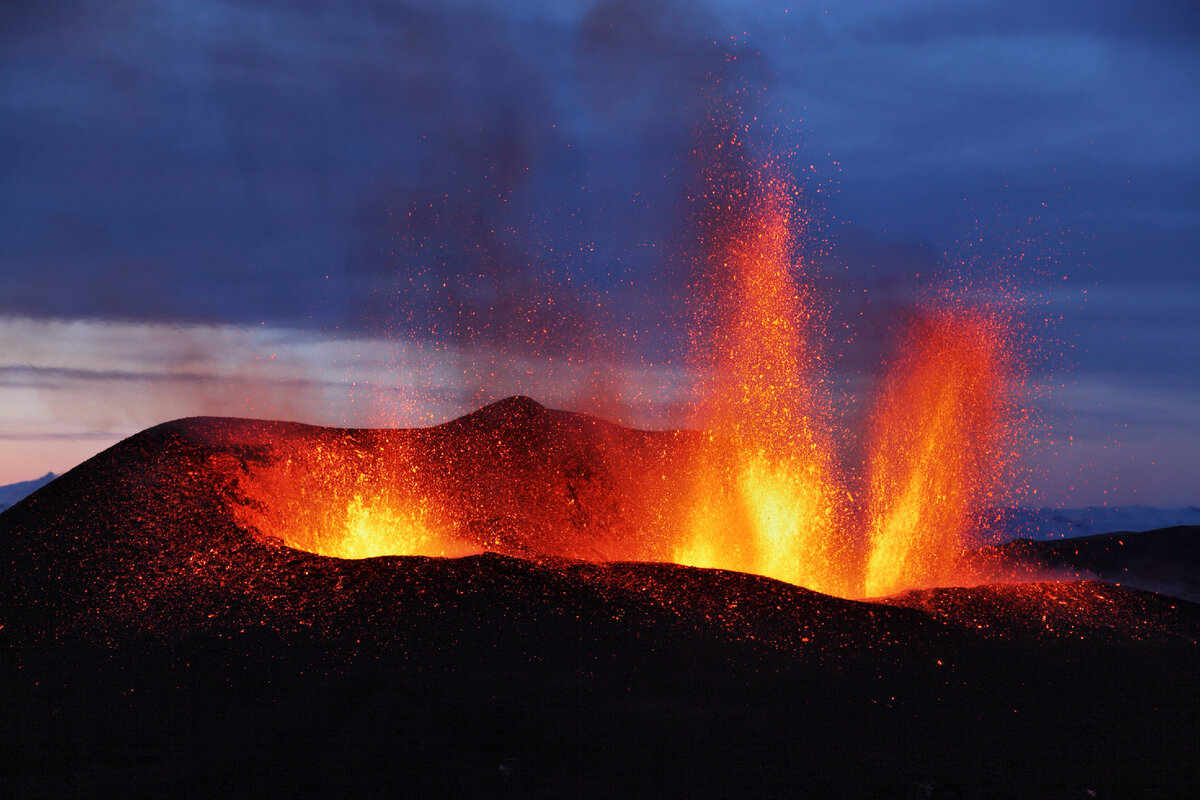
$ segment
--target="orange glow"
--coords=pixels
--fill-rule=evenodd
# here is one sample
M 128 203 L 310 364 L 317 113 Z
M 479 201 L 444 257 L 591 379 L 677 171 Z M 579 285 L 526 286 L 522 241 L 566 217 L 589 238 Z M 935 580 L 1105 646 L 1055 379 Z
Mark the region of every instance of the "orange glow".
M 769 167 L 747 177 L 737 167 L 707 186 L 695 323 L 691 331 L 690 362 L 698 376 L 696 406 L 699 433 L 631 431 L 593 419 L 547 411 L 526 398 L 513 398 L 439 427 L 402 431 L 329 431 L 271 443 L 269 454 L 240 463 L 240 522 L 300 550 L 345 558 L 397 555 L 453 556 L 488 550 L 521 557 L 667 561 L 760 574 L 844 597 L 877 596 L 968 579 L 959 564 L 990 510 L 1003 504 L 1016 428 L 1016 371 L 1006 323 L 998 316 L 950 303 L 926 311 L 910 328 L 895 364 L 881 382 L 875 410 L 865 428 L 865 463 L 857 469 L 840 466 L 838 444 L 848 437 L 835 429 L 823 351 L 827 343 L 823 314 L 797 257 L 795 189 Z
M 370 449 L 346 436 L 315 443 L 309 448 L 291 447 L 253 466 L 239 486 L 250 500 L 238 506 L 241 522 L 293 548 L 337 558 L 358 559 L 386 555 L 459 556 L 481 551 L 457 539 L 455 526 L 422 474 L 421 466 L 404 447 L 391 442 Z
M 817 327 L 811 304 L 791 275 L 795 267 L 791 187 L 776 176 L 767 176 L 728 209 L 736 214 L 711 221 L 707 273 L 712 284 L 700 327 L 693 334 L 693 357 L 702 370 L 701 403 L 704 427 L 712 433 L 711 447 L 698 454 L 692 469 L 688 536 L 671 557 L 677 562 L 697 566 L 727 568 L 767 575 L 832 594 L 850 591 L 845 549 L 837 531 L 844 493 L 835 474 L 826 433 L 819 428 L 821 360 L 813 344 Z
M 869 525 L 870 553 L 866 567 L 864 591 L 870 597 L 914 587 L 941 585 L 952 578 L 970 534 L 980 528 L 984 511 L 997 505 L 1010 460 L 1008 431 L 1012 402 L 1012 359 L 1006 343 L 1007 331 L 996 319 L 976 313 L 941 310 L 915 323 L 905 352 L 887 380 L 873 421 L 869 470 Z
M 966 579 L 956 572 L 962 552 L 975 543 L 989 510 L 1001 505 L 1011 462 L 1015 415 L 1014 366 L 1007 325 L 997 316 L 948 303 L 915 322 L 893 371 L 884 378 L 867 434 L 867 457 L 860 477 L 839 471 L 831 414 L 821 388 L 825 379 L 820 346 L 826 339 L 811 293 L 796 282 L 804 273 L 794 253 L 793 189 L 777 175 L 764 170 L 748 189 L 721 194 L 702 230 L 708 249 L 700 323 L 692 333 L 693 358 L 702 373 L 699 402 L 709 444 L 694 454 L 685 501 L 685 532 L 670 558 L 680 563 L 758 573 L 845 597 L 875 596 Z

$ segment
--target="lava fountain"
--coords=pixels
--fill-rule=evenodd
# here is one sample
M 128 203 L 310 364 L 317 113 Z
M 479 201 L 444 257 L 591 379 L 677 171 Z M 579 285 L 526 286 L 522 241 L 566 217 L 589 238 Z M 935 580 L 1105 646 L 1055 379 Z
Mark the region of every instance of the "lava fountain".
M 914 322 L 900 359 L 886 378 L 872 422 L 868 476 L 869 555 L 864 574 L 864 593 L 869 596 L 885 595 L 909 588 L 942 585 L 953 579 L 959 557 L 1004 494 L 1007 473 L 1014 457 L 1011 447 L 1016 416 L 1016 372 L 1007 327 L 995 316 L 943 308 L 928 313 Z
M 706 254 L 702 308 L 690 342 L 698 370 L 702 427 L 709 433 L 709 446 L 697 454 L 690 477 L 688 538 L 672 557 L 676 562 L 697 566 L 726 568 L 766 575 L 835 595 L 852 592 L 848 546 L 838 530 L 846 494 L 834 469 L 828 432 L 821 423 L 821 357 L 816 346 L 818 322 L 810 300 L 796 282 L 794 201 L 790 184 L 766 168 L 756 179 L 733 195 L 714 190 L 716 200 L 703 224 Z
M 686 564 L 754 572 L 845 597 L 876 596 L 970 578 L 956 574 L 963 551 L 976 543 L 991 511 L 1003 503 L 1021 416 L 1017 402 L 1018 372 L 1008 323 L 997 313 L 949 300 L 926 308 L 910 324 L 895 362 L 881 382 L 876 409 L 867 426 L 868 456 L 861 474 L 840 469 L 822 359 L 823 321 L 796 250 L 795 191 L 776 168 L 761 168 L 747 181 L 736 165 L 730 172 L 711 171 L 701 234 L 706 250 L 701 311 L 690 341 L 700 378 L 701 419 L 710 443 L 694 457 L 687 497 L 687 533 L 671 559 Z M 736 137 L 727 149 L 741 153 Z
M 239 522 L 297 549 L 344 558 L 396 555 L 453 556 L 488 550 L 524 557 L 563 557 L 593 560 L 656 560 L 760 574 L 842 597 L 876 596 L 959 581 L 958 564 L 986 522 L 987 510 L 1002 506 L 1021 416 L 1017 396 L 1019 371 L 1006 321 L 998 314 L 950 301 L 928 305 L 909 325 L 894 363 L 879 382 L 874 412 L 864 426 L 865 454 L 860 468 L 846 468 L 830 399 L 824 318 L 796 244 L 802 227 L 794 188 L 777 167 L 746 168 L 738 139 L 725 142 L 724 163 L 708 173 L 697 235 L 701 246 L 689 359 L 697 378 L 695 404 L 699 432 L 644 432 L 547 410 L 526 399 L 503 403 L 436 428 L 401 431 L 356 431 L 271 445 L 241 466 Z

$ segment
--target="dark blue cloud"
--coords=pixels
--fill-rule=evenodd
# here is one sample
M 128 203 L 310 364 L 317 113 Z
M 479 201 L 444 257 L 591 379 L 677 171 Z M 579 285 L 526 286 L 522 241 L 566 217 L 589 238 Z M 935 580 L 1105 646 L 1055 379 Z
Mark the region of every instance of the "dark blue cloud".
M 961 238 L 1001 195 L 1016 216 L 1043 214 L 1089 245 L 1085 262 L 1103 279 L 1121 275 L 1136 255 L 1151 263 L 1142 278 L 1178 281 L 1191 272 L 1200 157 L 1194 144 L 1196 56 L 1159 45 L 1190 35 L 1194 14 L 1186 4 L 999 4 L 970 10 L 953 3 L 859 4 L 854 12 L 781 16 L 754 5 L 760 29 L 738 24 L 748 12 L 729 2 L 702 13 L 691 4 L 620 1 L 557 10 L 357 1 L 333 9 L 317 4 L 118 3 L 103 12 L 72 5 L 10 4 L 1 78 L 7 125 L 1 130 L 3 302 L 9 312 L 163 318 L 306 320 L 354 325 L 468 300 L 435 296 L 442 282 L 463 286 L 471 275 L 509 275 L 477 290 L 481 297 L 520 288 L 528 273 L 555 273 L 619 303 L 645 296 L 620 287 L 662 273 L 680 227 L 679 198 L 689 181 L 687 156 L 719 84 L 735 64 L 731 87 L 757 86 L 758 96 L 740 98 L 776 123 L 806 119 L 776 135 L 780 148 L 800 146 L 804 156 L 841 162 L 829 211 L 864 228 L 941 248 Z M 48 288 L 80 285 L 74 298 Z
M 1043 298 L 1025 311 L 1039 380 L 1072 368 L 1082 397 L 1109 395 L 1113 404 L 1078 411 L 1093 433 L 1124 424 L 1158 436 L 1164 420 L 1186 428 L 1188 402 L 1200 394 L 1200 269 L 1200 15 L 1193 2 L 1113 0 L 955 2 L 878 0 L 811 8 L 735 0 L 529 0 L 504 4 L 457 1 L 238 2 L 113 0 L 100 4 L 19 0 L 0 7 L 0 315 L 267 323 L 347 331 L 382 330 L 445 341 L 508 345 L 534 354 L 598 348 L 614 359 L 677 354 L 695 250 L 696 157 L 706 126 L 728 124 L 739 107 L 763 150 L 783 154 L 813 208 L 807 254 L 822 264 L 821 292 L 830 298 L 836 364 L 849 373 L 870 373 L 908 307 L 937 281 Z
M 845 26 L 858 38 L 889 42 L 920 45 L 952 37 L 972 38 L 986 36 L 1036 33 L 1056 36 L 1082 34 L 1156 45 L 1190 46 L 1200 39 L 1200 11 L 1187 0 L 1066 0 L 1049 4 L 1032 0 L 991 0 L 968 4 L 945 0 L 931 0 L 926 2 L 878 3 L 860 4 Z
M 1029 316 L 1059 319 L 1039 369 L 1074 360 L 1080 373 L 1176 394 L 1196 391 L 1198 325 L 1168 300 L 1200 297 L 1200 27 L 1194 2 L 864 2 L 798 10 L 779 3 L 610 0 L 497 4 L 350 0 L 339 4 L 116 0 L 104 4 L 17 2 L 0 4 L 0 311 L 32 316 L 207 321 L 389 330 L 440 339 L 513 344 L 534 353 L 604 341 L 613 357 L 669 354 L 680 345 L 679 312 L 689 290 L 689 196 L 705 125 L 739 105 L 762 139 L 792 164 L 814 212 L 815 254 L 824 264 L 836 322 L 843 364 L 870 365 L 873 348 L 933 277 L 1026 286 L 1031 296 L 1128 296 L 1136 302 L 1032 310 Z
M 454 330 L 467 326 L 489 339 L 511 338 L 516 315 L 586 327 L 578 318 L 599 292 L 638 305 L 645 289 L 625 293 L 633 278 L 659 275 L 686 175 L 684 160 L 714 86 L 767 80 L 752 50 L 720 42 L 721 24 L 681 3 L 595 3 L 562 19 L 477 7 L 369 2 L 324 6 L 182 2 L 120 6 L 106 14 L 66 8 L 55 15 L 26 6 L 21 25 L 29 37 L 7 48 L 0 69 L 0 100 L 10 123 L 1 131 L 0 309 L 34 315 L 284 322 Z M 516 301 L 538 293 L 555 308 Z M 568 277 L 577 289 L 550 297 Z

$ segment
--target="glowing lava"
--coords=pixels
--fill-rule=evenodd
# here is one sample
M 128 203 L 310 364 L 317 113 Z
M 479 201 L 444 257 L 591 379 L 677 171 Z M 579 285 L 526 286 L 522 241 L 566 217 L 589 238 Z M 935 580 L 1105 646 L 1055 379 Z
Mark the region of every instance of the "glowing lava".
M 880 596 L 913 587 L 942 585 L 951 578 L 970 535 L 981 528 L 985 512 L 996 507 L 1011 461 L 1010 434 L 1014 411 L 1014 372 L 1006 328 L 993 318 L 976 313 L 939 310 L 915 322 L 905 352 L 885 382 L 872 427 L 868 503 L 870 553 L 866 566 L 864 591 L 867 596 Z
M 548 411 L 527 398 L 512 398 L 437 428 L 384 432 L 357 431 L 275 445 L 270 456 L 243 467 L 241 522 L 298 549 L 345 558 L 411 554 L 453 556 L 486 549 L 523 557 L 562 557 L 592 560 L 659 560 L 761 574 L 843 597 L 877 596 L 960 580 L 955 568 L 991 509 L 1001 505 L 1017 428 L 1016 371 L 1007 324 L 996 315 L 953 302 L 925 309 L 906 334 L 894 366 L 881 382 L 875 410 L 865 427 L 866 455 L 861 471 L 841 467 L 839 443 L 851 438 L 833 425 L 824 351 L 823 312 L 804 283 L 804 266 L 797 257 L 795 189 L 772 167 L 746 172 L 736 154 L 727 174 L 711 173 L 698 234 L 703 248 L 690 359 L 698 378 L 696 405 L 701 434 L 636 432 L 589 418 Z
M 796 283 L 804 270 L 795 255 L 793 188 L 774 171 L 766 168 L 744 186 L 739 175 L 718 173 L 708 188 L 713 201 L 701 230 L 708 249 L 700 323 L 692 333 L 693 354 L 701 375 L 702 427 L 710 432 L 709 445 L 694 457 L 687 500 L 687 534 L 671 558 L 680 563 L 758 573 L 845 597 L 876 596 L 955 581 L 958 561 L 1003 498 L 1016 428 L 1015 363 L 1007 324 L 998 315 L 949 303 L 930 309 L 913 322 L 895 365 L 883 381 L 868 432 L 868 458 L 861 475 L 839 473 L 831 415 L 821 389 L 824 377 L 819 345 L 825 338 L 810 293 Z M 855 496 L 848 486 L 867 487 Z M 730 181 L 732 190 L 711 184 Z
M 689 538 L 673 555 L 673 561 L 696 566 L 721 567 L 771 576 L 831 594 L 850 592 L 844 542 L 837 533 L 843 496 L 833 468 L 827 433 L 818 427 L 820 359 L 813 345 L 816 316 L 791 275 L 795 267 L 791 187 L 776 176 L 764 176 L 732 205 L 716 208 L 720 217 L 708 222 L 708 290 L 701 325 L 692 335 L 693 356 L 701 371 L 703 427 L 712 433 L 711 446 L 697 455 L 691 477 Z
M 367 447 L 345 436 L 302 447 L 293 447 L 250 470 L 240 485 L 251 501 L 239 506 L 241 521 L 295 549 L 338 558 L 358 559 L 386 555 L 462 556 L 480 551 L 456 538 L 457 525 L 444 507 L 414 454 L 393 442 Z

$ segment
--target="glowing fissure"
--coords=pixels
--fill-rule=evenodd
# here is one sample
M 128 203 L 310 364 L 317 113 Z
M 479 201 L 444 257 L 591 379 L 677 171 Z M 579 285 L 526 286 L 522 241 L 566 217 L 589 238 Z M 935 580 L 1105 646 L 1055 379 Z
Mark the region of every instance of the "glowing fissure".
M 509 421 L 517 439 L 474 438 L 470 425 L 446 439 L 405 438 L 406 445 L 370 446 L 357 439 L 299 448 L 244 476 L 242 522 L 299 549 L 344 558 L 414 554 L 452 556 L 489 549 L 516 555 L 665 561 L 756 573 L 845 597 L 877 596 L 956 581 L 960 557 L 979 530 L 986 510 L 1000 505 L 1009 471 L 1016 416 L 1014 366 L 1007 327 L 999 316 L 948 302 L 916 315 L 890 370 L 884 373 L 865 432 L 867 445 L 861 475 L 841 468 L 821 348 L 826 334 L 795 253 L 794 189 L 776 173 L 766 169 L 728 198 L 714 184 L 712 213 L 702 227 L 705 260 L 690 359 L 699 377 L 696 405 L 704 435 L 679 440 L 679 454 L 639 455 L 614 439 L 577 461 L 553 462 L 537 433 L 520 434 L 521 418 Z
M 241 487 L 254 501 L 238 506 L 241 522 L 284 541 L 288 546 L 320 555 L 352 559 L 391 555 L 461 556 L 480 551 L 460 540 L 443 504 L 429 486 L 421 486 L 421 469 L 409 449 L 392 445 L 368 450 L 337 441 L 296 450 L 268 466 L 251 470 Z

